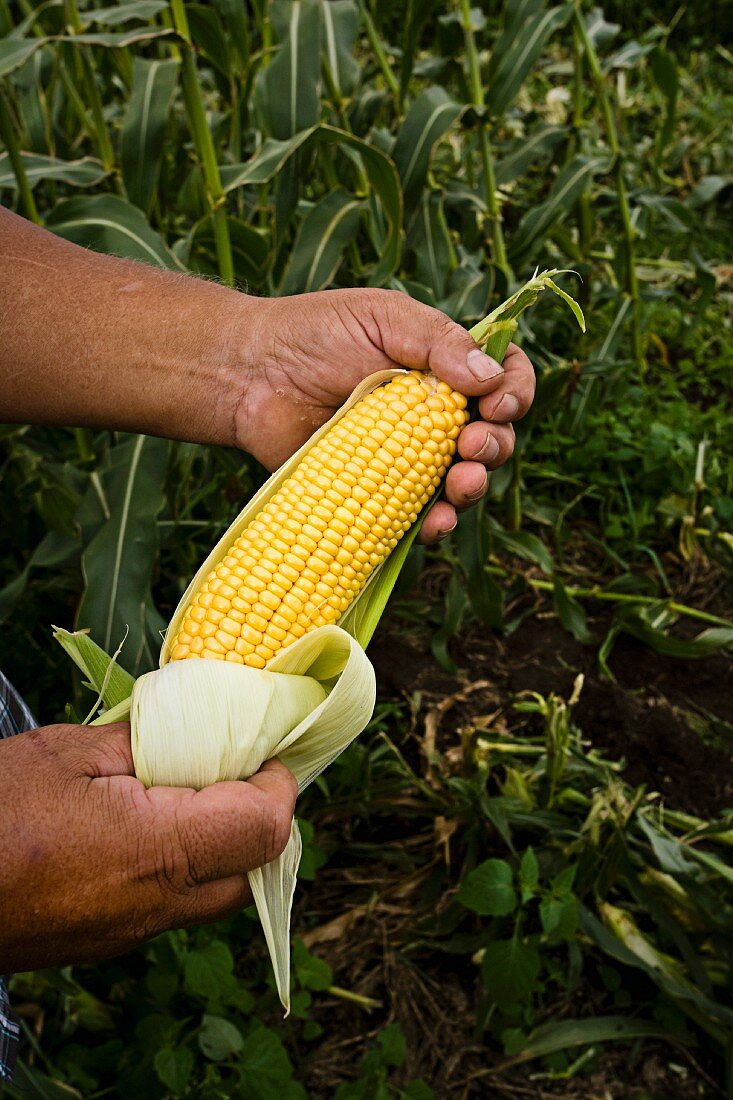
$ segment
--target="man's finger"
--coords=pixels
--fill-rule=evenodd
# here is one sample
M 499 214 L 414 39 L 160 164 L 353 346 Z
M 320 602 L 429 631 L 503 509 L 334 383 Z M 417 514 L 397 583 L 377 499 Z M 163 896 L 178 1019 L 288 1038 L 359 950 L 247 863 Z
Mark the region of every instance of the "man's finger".
M 535 391 L 535 377 L 532 365 L 526 354 L 516 344 L 510 344 L 503 362 L 504 374 L 500 384 L 490 394 L 480 397 L 479 410 L 483 420 L 504 423 L 516 421 L 526 414 L 532 403 Z
M 511 456 L 515 445 L 515 433 L 511 424 L 486 423 L 485 421 L 474 421 L 464 428 L 458 439 L 458 452 L 461 458 L 472 463 L 482 463 L 489 469 L 496 469 Z M 464 464 L 459 462 L 453 468 L 458 469 Z
M 380 309 L 375 311 L 384 352 L 397 364 L 413 369 L 430 369 L 438 377 L 466 396 L 479 396 L 492 393 L 500 383 L 504 375 L 501 365 L 481 351 L 467 331 L 440 311 L 396 292 L 383 292 L 386 296 L 380 299 Z
M 446 537 L 456 526 L 458 517 L 455 508 L 446 501 L 440 500 L 434 505 L 426 516 L 419 533 L 418 540 L 421 544 L 431 545 Z
M 289 839 L 298 785 L 291 773 L 277 759 L 266 763 L 258 773 L 247 781 L 220 782 L 196 791 L 167 788 L 151 788 L 146 795 L 156 814 L 153 841 L 156 851 L 156 872 L 161 864 L 165 865 L 165 875 L 173 885 L 190 886 L 243 874 L 275 859 L 284 849 Z
M 176 915 L 175 926 L 188 928 L 221 920 L 235 915 L 251 903 L 252 895 L 246 876 L 233 876 L 229 878 L 205 883 L 194 888 L 182 903 L 180 910 Z

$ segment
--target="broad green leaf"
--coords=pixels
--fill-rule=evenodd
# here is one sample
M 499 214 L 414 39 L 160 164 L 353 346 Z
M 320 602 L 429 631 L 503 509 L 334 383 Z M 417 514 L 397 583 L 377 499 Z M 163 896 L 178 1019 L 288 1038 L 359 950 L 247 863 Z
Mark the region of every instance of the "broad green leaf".
M 62 628 L 54 628 L 54 638 L 82 672 L 86 679 L 86 685 L 97 695 L 106 710 L 110 710 L 126 702 L 130 696 L 135 679 L 119 665 L 117 660 L 95 643 L 88 633 L 82 631 L 70 632 Z
M 46 533 L 30 556 L 21 572 L 8 581 L 0 590 L 0 624 L 7 619 L 16 603 L 23 595 L 33 570 L 47 568 L 58 570 L 59 566 L 73 560 L 79 552 L 78 540 L 60 532 L 51 530 Z
M 26 176 L 31 186 L 43 180 L 55 180 L 70 185 L 84 188 L 93 186 L 109 175 L 102 164 L 93 157 L 86 157 L 71 161 L 60 160 L 54 157 L 36 153 L 20 153 Z M 0 188 L 16 188 L 16 181 L 7 152 L 0 155 Z
M 518 877 L 521 893 L 521 899 L 523 904 L 533 897 L 539 881 L 539 866 L 533 847 L 528 847 L 524 852 L 521 859 L 518 873 Z
M 306 1094 L 301 1087 L 292 1082 L 293 1066 L 279 1034 L 275 1030 L 259 1025 L 254 1027 L 246 1037 L 238 1057 L 238 1065 L 244 1087 L 241 1096 L 252 1096 L 254 1100 L 277 1100 L 281 1097 L 285 1100 L 306 1100 Z M 257 1082 L 257 1093 L 253 1088 L 253 1082 Z
M 187 1090 L 194 1067 L 195 1059 L 191 1050 L 187 1047 L 179 1046 L 174 1048 L 164 1047 L 155 1053 L 154 1064 L 155 1070 L 162 1084 L 176 1096 L 184 1094 Z
M 359 80 L 360 68 L 353 54 L 359 30 L 359 12 L 355 0 L 321 0 L 322 32 L 322 47 L 324 58 L 337 91 L 343 96 L 350 96 Z
M 575 8 L 571 3 L 559 7 L 532 11 L 522 22 L 519 16 L 512 19 L 493 47 L 492 56 L 497 59 L 491 70 L 485 99 L 493 117 L 502 117 L 513 103 L 522 85 L 534 68 L 545 45 L 554 32 L 567 24 Z M 536 4 L 530 3 L 530 8 L 536 8 Z
M 695 209 L 706 206 L 713 202 L 728 188 L 733 187 L 733 175 L 724 176 L 716 175 L 710 175 L 702 178 L 692 190 L 686 200 L 686 204 Z
M 258 155 L 246 164 L 221 167 L 221 178 L 226 191 L 247 184 L 261 184 L 267 182 L 281 172 L 292 156 L 317 141 L 354 151 L 360 158 L 385 220 L 385 231 L 377 237 L 373 230 L 374 246 L 379 258 L 369 280 L 370 285 L 383 285 L 389 278 L 399 262 L 402 242 L 402 196 L 398 177 L 393 161 L 374 144 L 363 140 L 348 132 L 331 126 L 323 125 L 307 130 L 287 141 L 267 141 Z
M 470 872 L 461 885 L 456 897 L 464 906 L 481 915 L 497 917 L 509 914 L 516 908 L 517 899 L 513 884 L 513 874 L 511 866 L 504 860 L 490 858 Z
M 26 38 L 14 39 L 8 37 L 0 40 L 0 77 L 7 75 L 24 64 L 35 52 L 50 39 L 42 38 L 24 39 Z
M 541 968 L 540 954 L 535 946 L 516 935 L 511 939 L 494 941 L 486 947 L 482 963 L 482 976 L 489 998 L 501 1008 L 525 1001 L 534 990 Z
M 435 191 L 424 192 L 414 217 L 408 239 L 408 246 L 415 253 L 417 278 L 429 287 L 438 299 L 444 295 L 448 279 L 456 264 L 455 250 L 447 224 L 441 192 Z
M 259 287 L 266 281 L 267 261 L 272 246 L 267 232 L 230 216 L 227 221 L 237 282 L 246 287 L 252 285 Z M 192 270 L 216 278 L 218 273 L 214 233 L 211 220 L 207 215 L 196 224 L 178 254 Z
M 621 28 L 620 24 L 607 22 L 601 7 L 595 7 L 584 18 L 587 33 L 592 45 L 598 50 L 603 50 L 618 34 Z
M 546 162 L 560 144 L 567 139 L 567 131 L 561 127 L 545 124 L 541 124 L 514 143 L 510 150 L 497 160 L 495 171 L 495 178 L 497 185 L 501 186 L 525 176 L 530 168 Z
M 188 994 L 206 1000 L 217 1000 L 233 981 L 234 958 L 227 945 L 221 940 L 216 940 L 206 946 L 189 951 L 184 958 L 184 986 Z
M 563 626 L 567 630 L 579 641 L 583 644 L 592 644 L 593 637 L 587 626 L 586 615 L 580 603 L 570 594 L 560 578 L 556 576 L 553 581 L 553 602 L 555 611 Z
M 37 50 L 49 43 L 64 42 L 109 48 L 121 48 L 154 39 L 167 38 L 176 39 L 175 31 L 164 28 L 138 28 L 127 32 L 113 33 L 85 33 L 69 36 L 43 36 L 31 38 L 9 37 L 0 40 L 0 76 L 6 75 L 23 65 Z
M 246 5 L 236 0 L 213 0 L 226 29 L 226 36 L 232 51 L 232 61 L 239 73 L 246 73 L 252 54 L 249 29 L 249 18 Z
M 148 211 L 155 195 L 160 169 L 166 123 L 176 86 L 179 63 L 174 60 L 147 60 L 135 56 L 133 60 L 133 83 L 124 123 L 121 142 L 121 169 L 127 195 L 131 202 L 143 210 Z
M 315 991 L 325 991 L 333 984 L 333 973 L 331 967 L 323 960 L 309 952 L 302 940 L 296 939 L 293 945 L 293 963 L 298 980 L 303 987 Z
M 652 826 L 648 819 L 640 815 L 638 819 L 639 826 L 648 839 L 662 871 L 674 875 L 690 875 L 696 873 L 697 867 L 689 854 L 690 849 L 675 839 L 665 836 Z
M 460 266 L 454 270 L 449 280 L 448 294 L 439 304 L 441 309 L 460 324 L 468 325 L 485 315 L 491 289 L 491 275 L 469 266 Z
M 507 0 L 505 7 L 504 24 L 500 41 L 503 46 L 517 35 L 526 21 L 537 14 L 542 12 L 545 6 L 545 0 Z M 501 57 L 495 57 L 495 49 L 492 54 L 489 70 L 490 74 L 498 63 Z
M 330 284 L 343 259 L 346 247 L 356 234 L 363 206 L 362 202 L 340 187 L 323 197 L 310 209 L 301 223 L 279 291 L 282 296 L 323 289 Z
M 313 126 L 319 119 L 321 13 L 319 0 L 273 0 L 272 9 L 273 24 L 281 28 L 283 41 L 275 57 L 258 75 L 255 86 L 255 100 L 268 134 L 279 139 L 285 139 Z
M 433 635 L 431 641 L 431 649 L 434 655 L 443 668 L 452 673 L 456 672 L 456 665 L 449 651 L 449 644 L 458 632 L 462 624 L 464 616 L 469 606 L 469 594 L 463 578 L 459 569 L 452 570 L 444 600 L 443 622 L 441 626 Z
M 542 899 L 539 906 L 539 910 L 543 931 L 546 936 L 564 940 L 570 940 L 575 937 L 578 921 L 578 910 L 577 899 L 571 895 L 561 897 L 548 896 Z
M 226 77 L 230 77 L 231 69 L 229 47 L 222 23 L 218 13 L 214 8 L 199 4 L 187 3 L 186 10 L 192 41 L 199 52 L 206 58 Z
M 656 146 L 658 156 L 662 153 L 673 137 L 676 118 L 676 111 L 679 88 L 679 76 L 677 63 L 673 55 L 663 45 L 657 45 L 649 55 L 649 62 L 652 74 L 655 82 L 665 98 L 665 112 L 662 126 L 658 134 Z
M 133 674 L 140 670 L 145 639 L 145 612 L 150 596 L 151 576 L 157 550 L 157 517 L 164 504 L 163 486 L 167 464 L 169 444 L 163 440 L 141 436 L 132 436 L 110 449 L 108 462 L 100 477 L 107 513 L 97 528 L 85 527 L 85 548 L 82 560 L 85 588 L 77 614 L 78 627 L 90 629 L 93 638 L 108 652 L 113 650 L 127 637 L 120 658 L 121 665 Z
M 553 574 L 553 564 L 551 556 L 544 543 L 535 535 L 525 531 L 513 532 L 502 529 L 492 521 L 491 526 L 493 538 L 497 546 L 506 551 L 516 555 L 539 566 L 546 574 Z
M 618 611 L 614 618 L 615 625 L 623 631 L 638 638 L 657 652 L 666 656 L 682 659 L 698 659 L 733 646 L 733 625 L 707 628 L 691 639 L 680 638 L 670 634 L 668 628 L 672 620 L 665 612 L 666 604 L 661 600 L 659 604 L 640 607 L 626 607 Z
M 166 268 L 177 268 L 175 261 L 159 234 L 152 228 L 141 210 L 116 195 L 103 193 L 64 200 L 51 212 L 46 221 L 47 227 L 60 236 L 91 249 L 142 261 Z
M 228 1020 L 221 1017 L 205 1014 L 198 1038 L 199 1047 L 205 1056 L 214 1061 L 222 1061 L 233 1055 L 239 1054 L 245 1046 L 242 1034 L 236 1026 Z
M 379 1043 L 383 1063 L 390 1066 L 401 1066 L 404 1062 L 407 1052 L 407 1042 L 402 1028 L 399 1023 L 388 1025 L 379 1035 Z
M 297 151 L 308 143 L 318 131 L 319 127 L 313 127 L 299 133 L 292 138 L 281 140 L 267 138 L 260 151 L 249 161 L 243 164 L 221 165 L 220 170 L 221 181 L 225 191 L 230 191 L 244 185 L 259 185 L 269 182 L 281 171 L 286 163 Z
M 449 96 L 443 88 L 433 87 L 425 90 L 415 100 L 402 123 L 392 153 L 402 184 L 406 205 L 409 209 L 415 206 L 423 189 L 434 147 L 455 123 L 461 115 L 463 108 Z
M 510 1060 L 512 1064 L 543 1057 L 575 1047 L 615 1041 L 627 1042 L 632 1039 L 650 1037 L 666 1039 L 670 1036 L 668 1028 L 656 1022 L 637 1018 L 618 1016 L 597 1016 L 577 1019 L 554 1020 L 537 1028 L 531 1032 L 519 1053 Z M 683 1035 L 679 1041 L 686 1041 Z
M 89 8 L 81 13 L 83 23 L 96 23 L 108 26 L 116 26 L 121 25 L 129 21 L 138 20 L 148 21 L 153 19 L 168 7 L 166 0 L 133 0 L 133 2 L 123 3 L 116 6 L 95 9 Z
M 504 593 L 487 569 L 490 549 L 488 528 L 485 518 L 485 502 L 481 501 L 466 514 L 453 537 L 457 547 L 458 555 L 466 577 L 470 578 L 471 613 L 480 621 L 496 629 L 500 629 L 503 624 Z
M 509 256 L 516 267 L 525 264 L 545 238 L 550 228 L 562 220 L 570 213 L 592 177 L 607 168 L 608 160 L 604 157 L 593 157 L 577 156 L 565 166 L 554 180 L 547 199 L 531 208 L 523 217 L 513 237 Z
M 113 33 L 83 33 L 57 39 L 57 41 L 64 41 L 79 44 L 114 49 L 123 48 L 151 40 L 167 38 L 175 42 L 178 38 L 174 31 L 164 28 L 152 28 L 148 27 L 131 29 L 129 31 Z

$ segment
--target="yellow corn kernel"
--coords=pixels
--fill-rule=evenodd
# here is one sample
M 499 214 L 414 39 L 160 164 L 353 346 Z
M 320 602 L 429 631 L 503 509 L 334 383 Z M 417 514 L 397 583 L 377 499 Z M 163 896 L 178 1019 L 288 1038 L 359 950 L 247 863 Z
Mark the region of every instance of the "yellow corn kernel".
M 225 552 L 185 611 L 180 631 L 171 641 L 171 660 L 199 657 L 227 660 L 262 669 L 278 651 L 314 628 L 338 620 L 430 500 L 456 450 L 457 437 L 468 418 L 466 398 L 430 376 L 414 371 L 401 374 L 358 401 L 309 451 L 258 514 Z

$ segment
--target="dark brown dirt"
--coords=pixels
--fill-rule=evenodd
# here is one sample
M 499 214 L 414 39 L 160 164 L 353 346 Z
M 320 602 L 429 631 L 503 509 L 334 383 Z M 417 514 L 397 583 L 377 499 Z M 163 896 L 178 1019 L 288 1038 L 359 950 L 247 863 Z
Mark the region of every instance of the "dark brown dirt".
M 383 698 L 419 691 L 450 696 L 478 680 L 490 681 L 490 688 L 471 697 L 473 714 L 494 709 L 497 703 L 509 709 L 513 698 L 525 690 L 570 697 L 575 677 L 582 672 L 586 680 L 573 716 L 585 736 L 611 759 L 626 761 L 625 779 L 661 793 L 667 806 L 702 817 L 713 816 L 733 806 L 733 677 L 733 660 L 719 654 L 703 660 L 679 660 L 663 657 L 629 636 L 618 637 L 610 662 L 615 681 L 601 675 L 594 647 L 582 645 L 566 632 L 553 615 L 528 619 L 507 639 L 475 627 L 457 639 L 452 651 L 459 671 L 454 675 L 445 671 L 432 656 L 428 638 L 407 630 L 394 618 L 385 619 L 369 650 Z M 702 726 L 714 731 L 709 741 L 699 734 Z M 604 622 L 594 624 L 597 637 L 603 637 Z

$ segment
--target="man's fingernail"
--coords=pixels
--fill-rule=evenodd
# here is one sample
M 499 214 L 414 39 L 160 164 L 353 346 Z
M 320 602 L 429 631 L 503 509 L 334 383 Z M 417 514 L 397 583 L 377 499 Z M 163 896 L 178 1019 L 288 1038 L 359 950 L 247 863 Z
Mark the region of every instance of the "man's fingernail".
M 476 458 L 478 461 L 480 456 L 482 461 L 491 461 L 496 458 L 499 452 L 499 444 L 496 438 L 488 431 L 484 443 L 477 453 Z
M 455 530 L 458 521 L 457 517 L 453 524 L 450 528 L 438 531 L 437 536 L 438 540 L 442 540 Z
M 516 417 L 519 411 L 519 403 L 517 398 L 512 394 L 505 394 L 500 401 L 497 407 L 494 415 L 499 414 L 504 418 L 511 420 Z
M 484 480 L 482 486 L 478 489 L 467 495 L 466 500 L 473 502 L 480 500 L 486 493 L 488 486 L 488 474 L 485 474 Z
M 491 357 L 485 354 L 477 348 L 475 348 L 468 352 L 466 363 L 469 370 L 478 383 L 483 383 L 502 374 L 504 370 L 499 363 Z

